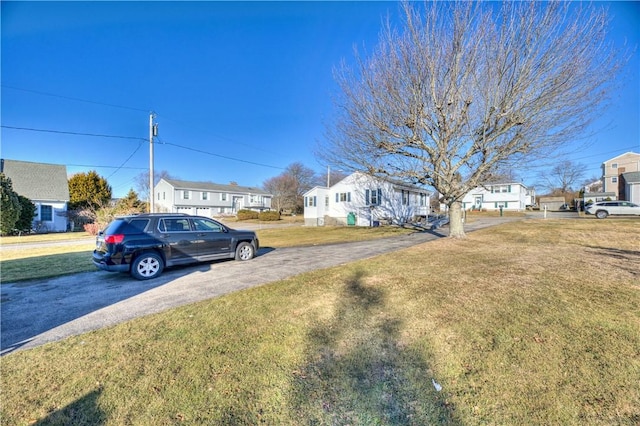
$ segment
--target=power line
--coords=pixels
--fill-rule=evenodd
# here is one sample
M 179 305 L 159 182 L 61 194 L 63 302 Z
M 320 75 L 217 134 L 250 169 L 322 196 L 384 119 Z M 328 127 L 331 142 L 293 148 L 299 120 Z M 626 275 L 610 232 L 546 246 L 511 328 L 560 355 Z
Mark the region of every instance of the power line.
M 142 142 L 140 142 L 138 146 L 124 162 L 106 178 L 107 180 L 124 167 L 124 166 L 133 156 L 140 148 L 142 146 Z
M 77 98 L 60 95 L 28 89 L 20 88 L 3 84 L 1 87 L 20 91 L 38 94 L 41 95 L 59 98 L 69 100 L 111 107 L 116 108 L 132 110 L 137 111 L 148 112 L 148 109 L 144 109 L 132 107 L 106 103 Z
M 141 140 L 146 141 L 146 139 L 138 137 L 128 136 L 108 135 L 102 134 L 84 133 L 78 132 L 62 131 L 47 129 L 41 129 L 20 127 L 1 125 L 0 127 L 10 129 L 26 131 L 41 132 L 47 133 L 66 134 L 80 136 L 89 136 L 94 137 L 113 138 L 126 139 L 137 140 Z
M 221 155 L 202 150 L 181 145 L 167 142 L 160 141 L 161 144 L 173 146 L 187 150 L 204 154 L 216 157 L 234 161 L 270 168 L 281 170 L 285 170 L 286 168 L 254 162 L 246 160 Z

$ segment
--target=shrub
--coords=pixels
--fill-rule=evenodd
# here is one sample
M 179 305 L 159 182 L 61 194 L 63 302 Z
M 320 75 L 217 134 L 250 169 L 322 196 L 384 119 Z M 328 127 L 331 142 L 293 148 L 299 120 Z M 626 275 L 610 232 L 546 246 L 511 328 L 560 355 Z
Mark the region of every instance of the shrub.
M 272 210 L 274 211 L 264 211 L 259 213 L 258 218 L 259 220 L 264 221 L 276 221 L 280 220 L 280 214 L 278 211 Z
M 91 235 L 97 235 L 101 228 L 99 224 L 97 223 L 87 223 L 89 224 L 84 224 L 84 230 Z
M 239 210 L 237 214 L 237 219 L 240 220 L 245 220 L 258 219 L 259 213 L 255 211 L 251 210 L 243 209 L 244 210 Z

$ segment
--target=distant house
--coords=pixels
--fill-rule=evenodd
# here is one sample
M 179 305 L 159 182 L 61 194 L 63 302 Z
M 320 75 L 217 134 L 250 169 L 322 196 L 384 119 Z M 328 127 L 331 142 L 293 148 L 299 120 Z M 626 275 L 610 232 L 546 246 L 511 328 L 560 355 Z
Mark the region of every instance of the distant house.
M 430 211 L 430 192 L 422 188 L 405 183 L 378 178 L 356 171 L 331 187 L 315 187 L 304 194 L 304 217 L 306 226 L 341 225 L 374 226 L 383 221 L 395 223 L 405 223 L 417 217 L 426 217 Z
M 626 200 L 640 205 L 640 171 L 636 171 L 634 172 L 630 172 L 622 173 L 622 178 L 624 182 L 625 188 L 625 192 Z
M 68 225 L 66 214 L 68 203 L 70 199 L 66 166 L 61 165 L 2 159 L 0 163 L 0 171 L 11 179 L 13 188 L 16 193 L 30 199 L 37 207 L 36 214 L 34 218 L 34 229 L 56 232 L 67 231 Z
M 614 199 L 632 201 L 627 193 L 626 179 L 625 174 L 627 173 L 640 172 L 640 154 L 632 152 L 628 152 L 615 157 L 602 163 L 602 172 L 603 192 L 608 193 L 615 193 Z M 635 175 L 630 175 L 630 179 L 633 180 Z
M 525 210 L 527 206 L 531 206 L 535 204 L 535 193 L 533 189 L 527 188 L 524 184 L 515 182 L 509 183 L 501 183 L 489 184 L 477 187 L 465 195 L 462 201 L 463 209 L 488 210 L 497 210 L 502 209 L 506 211 L 521 211 Z
M 247 209 L 261 211 L 271 209 L 272 195 L 258 188 L 235 185 L 229 185 L 206 182 L 194 182 L 162 178 L 154 188 L 155 206 L 157 212 L 174 212 L 211 217 L 237 214 L 238 210 Z

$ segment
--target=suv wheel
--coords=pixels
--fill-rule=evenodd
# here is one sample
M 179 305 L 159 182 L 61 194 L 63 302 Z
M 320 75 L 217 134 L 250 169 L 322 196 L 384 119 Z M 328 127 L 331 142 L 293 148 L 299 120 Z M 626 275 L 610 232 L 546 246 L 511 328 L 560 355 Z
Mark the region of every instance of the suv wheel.
M 237 260 L 244 261 L 252 259 L 255 254 L 254 246 L 249 243 L 245 242 L 241 242 L 236 249 L 236 254 L 235 259 Z
M 149 252 L 145 252 L 137 256 L 131 266 L 131 275 L 135 278 L 141 280 L 145 280 L 154 278 L 158 276 L 162 273 L 164 267 L 164 263 L 161 257 L 155 253 Z
M 595 215 L 599 219 L 603 219 L 607 217 L 608 216 L 608 212 L 604 210 L 598 210 Z

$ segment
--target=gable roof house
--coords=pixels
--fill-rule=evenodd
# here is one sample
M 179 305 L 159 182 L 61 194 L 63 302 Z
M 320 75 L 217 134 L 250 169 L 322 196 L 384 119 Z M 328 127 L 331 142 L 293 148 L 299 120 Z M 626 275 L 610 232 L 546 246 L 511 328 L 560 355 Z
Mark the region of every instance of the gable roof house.
M 395 223 L 405 223 L 417 217 L 426 217 L 430 212 L 430 192 L 422 188 L 408 184 L 375 177 L 356 171 L 331 187 L 315 187 L 304 194 L 304 217 L 306 226 L 341 225 L 374 226 L 383 221 Z
M 535 204 L 535 193 L 533 189 L 527 188 L 524 184 L 515 182 L 501 183 L 489 184 L 477 187 L 465 195 L 462 201 L 463 209 L 486 210 L 497 210 L 502 209 L 506 211 L 524 211 L 527 206 L 531 206 Z
M 272 195 L 258 188 L 235 185 L 227 185 L 208 182 L 194 182 L 162 178 L 154 188 L 155 204 L 157 212 L 183 213 L 208 217 L 235 215 L 239 210 L 246 209 L 261 211 L 271 209 Z
M 640 172 L 640 154 L 632 152 L 627 152 L 602 163 L 602 172 L 603 192 L 608 193 L 615 193 L 614 199 L 632 201 L 627 192 L 626 180 L 625 173 Z M 633 180 L 633 174 L 629 177 Z
M 67 206 L 70 199 L 66 166 L 61 165 L 2 159 L 0 163 L 0 171 L 10 178 L 15 192 L 29 199 L 35 204 L 37 209 L 34 218 L 34 228 L 56 232 L 63 232 L 68 230 L 68 221 L 66 216 Z

